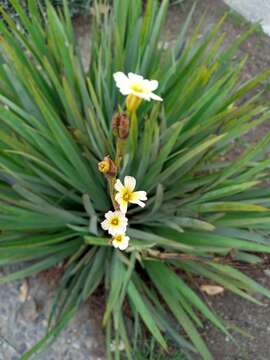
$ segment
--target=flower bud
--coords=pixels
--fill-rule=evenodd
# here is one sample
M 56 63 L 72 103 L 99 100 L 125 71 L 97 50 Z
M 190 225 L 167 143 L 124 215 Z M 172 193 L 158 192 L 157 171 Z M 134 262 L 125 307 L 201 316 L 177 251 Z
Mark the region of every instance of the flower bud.
M 123 140 L 128 138 L 129 132 L 129 119 L 127 115 L 123 113 L 118 113 L 113 117 L 112 122 L 112 126 L 114 134 Z
M 116 176 L 117 172 L 117 168 L 115 164 L 109 156 L 106 156 L 102 161 L 98 163 L 98 170 L 102 173 L 107 177 L 112 177 Z

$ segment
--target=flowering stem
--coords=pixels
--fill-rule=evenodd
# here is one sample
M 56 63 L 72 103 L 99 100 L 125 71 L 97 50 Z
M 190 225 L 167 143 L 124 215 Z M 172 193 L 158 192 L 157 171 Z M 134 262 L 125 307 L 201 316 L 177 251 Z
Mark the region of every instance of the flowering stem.
M 116 154 L 115 163 L 117 167 L 117 169 L 119 169 L 124 155 L 124 140 L 118 137 L 116 143 Z
M 130 148 L 132 157 L 134 157 L 134 155 L 136 151 L 138 134 L 138 122 L 135 110 L 134 112 L 130 112 L 129 115 L 131 120 L 130 135 Z
M 119 206 L 115 199 L 115 193 L 114 186 L 116 181 L 116 177 L 109 177 L 108 179 L 109 189 L 111 200 L 115 210 L 119 210 Z

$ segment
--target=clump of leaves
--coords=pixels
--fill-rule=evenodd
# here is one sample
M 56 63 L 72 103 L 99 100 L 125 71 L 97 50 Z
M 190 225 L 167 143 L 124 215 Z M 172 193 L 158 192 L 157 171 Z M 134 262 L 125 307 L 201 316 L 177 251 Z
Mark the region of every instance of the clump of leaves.
M 41 14 L 35 0 L 29 0 L 27 14 L 17 0 L 10 0 L 25 30 L 19 30 L 9 14 L 3 11 L 1 24 L 0 114 L 0 265 L 24 262 L 25 269 L 1 277 L 0 284 L 26 277 L 64 262 L 64 272 L 50 315 L 47 335 L 21 358 L 25 360 L 49 345 L 73 316 L 81 305 L 98 287 L 102 287 L 106 295 L 106 308 L 103 320 L 106 336 L 108 359 L 120 357 L 120 347 L 130 360 L 139 343 L 142 323 L 162 348 L 167 349 L 165 336 L 174 340 L 185 354 L 200 353 L 203 359 L 213 359 L 201 336 L 202 316 L 227 335 L 230 329 L 207 305 L 185 279 L 200 276 L 257 304 L 253 295 L 256 291 L 270 298 L 270 292 L 234 267 L 233 261 L 255 264 L 261 261 L 259 253 L 269 253 L 270 214 L 270 186 L 264 186 L 264 180 L 268 179 L 270 160 L 263 157 L 269 147 L 270 133 L 235 159 L 229 155 L 238 138 L 251 129 L 269 119 L 269 108 L 259 102 L 260 93 L 246 100 L 247 94 L 270 75 L 269 70 L 239 86 L 239 78 L 246 59 L 232 65 L 231 60 L 249 33 L 245 33 L 226 48 L 222 44 L 225 34 L 219 34 L 224 18 L 201 38 L 201 22 L 188 38 L 187 33 L 194 7 L 181 29 L 174 45 L 167 50 L 159 39 L 169 1 L 149 0 L 145 8 L 142 0 L 115 0 L 111 8 L 95 3 L 90 68 L 85 72 L 73 30 L 67 3 L 61 15 L 48 2 L 46 16 Z M 138 187 L 147 191 L 149 199 L 145 208 L 136 207 L 129 210 L 129 229 L 130 245 L 124 253 L 114 249 L 100 226 L 103 214 L 111 208 L 106 180 L 97 170 L 97 163 L 106 155 L 115 156 L 115 146 L 111 123 L 112 116 L 124 99 L 118 92 L 113 81 L 113 74 L 118 71 L 139 73 L 148 78 L 159 79 L 163 104 L 144 103 L 138 110 L 138 135 L 131 154 L 125 153 L 121 177 L 126 173 L 137 178 Z M 175 319 L 190 340 L 175 328 Z M 127 317 L 132 321 L 133 329 L 127 328 Z M 112 342 L 116 352 L 110 351 Z
M 69 8 L 70 12 L 72 16 L 75 15 L 82 13 L 87 10 L 90 10 L 90 8 L 94 2 L 93 0 L 69 0 L 67 1 Z M 61 6 L 61 8 L 64 4 L 64 1 L 62 0 L 51 0 L 52 4 L 57 7 Z
M 67 3 L 69 7 L 70 12 L 72 16 L 77 15 L 83 12 L 83 11 L 90 10 L 91 5 L 92 7 L 93 0 L 67 0 Z M 1 7 L 10 14 L 13 18 L 17 19 L 18 18 L 18 14 L 12 5 L 10 0 L 2 0 L 1 3 Z M 62 7 L 64 2 L 63 0 L 49 0 L 49 1 L 53 6 L 58 7 Z M 28 0 L 21 0 L 20 3 L 26 12 L 28 8 L 27 1 Z M 43 9 L 45 5 L 45 0 L 38 0 L 37 2 L 41 9 Z

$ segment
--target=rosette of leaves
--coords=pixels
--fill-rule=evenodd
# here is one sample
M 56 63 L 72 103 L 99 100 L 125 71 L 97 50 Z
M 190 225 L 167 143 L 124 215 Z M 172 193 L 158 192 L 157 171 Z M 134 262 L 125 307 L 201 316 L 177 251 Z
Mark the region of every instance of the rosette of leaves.
M 89 68 L 85 73 L 66 2 L 61 17 L 48 2 L 46 17 L 40 13 L 35 0 L 29 0 L 27 15 L 18 1 L 10 0 L 25 31 L 18 29 L 11 17 L 3 11 L 1 25 L 0 112 L 0 266 L 23 262 L 24 269 L 1 277 L 0 283 L 20 279 L 63 263 L 63 273 L 50 315 L 47 335 L 21 358 L 26 360 L 49 345 L 74 315 L 82 302 L 86 301 L 97 288 L 104 291 L 106 300 L 103 326 L 106 332 L 107 357 L 118 359 L 120 355 L 119 344 L 124 344 L 122 355 L 130 359 L 136 358 L 135 352 L 143 338 L 141 334 L 143 328 L 166 350 L 166 338 L 172 338 L 188 356 L 200 352 L 202 359 L 213 359 L 200 334 L 204 317 L 227 336 L 231 326 L 223 321 L 203 300 L 192 285 L 199 276 L 257 304 L 253 294 L 257 292 L 270 298 L 270 292 L 240 271 L 235 263 L 256 264 L 261 262 L 260 253 L 269 253 L 270 214 L 270 190 L 265 182 L 269 177 L 270 160 L 264 156 L 269 148 L 270 132 L 255 145 L 249 146 L 238 156 L 232 156 L 231 152 L 243 134 L 269 119 L 269 107 L 261 101 L 260 94 L 246 95 L 270 75 L 269 69 L 243 84 L 238 81 L 246 59 L 236 62 L 231 61 L 240 45 L 254 29 L 249 30 L 224 49 L 224 34 L 219 34 L 224 18 L 201 38 L 202 23 L 198 24 L 189 38 L 187 33 L 194 7 L 180 29 L 175 43 L 167 49 L 159 39 L 169 1 L 149 0 L 145 8 L 142 0 L 115 0 L 106 13 L 96 1 L 91 34 L 91 59 Z M 122 173 L 137 177 L 138 187 L 148 191 L 149 201 L 144 209 L 131 207 L 128 213 L 130 245 L 125 253 L 114 249 L 99 225 L 103 215 L 111 206 L 105 179 L 97 170 L 97 163 L 106 155 L 115 156 L 115 145 L 111 127 L 112 116 L 124 99 L 116 89 L 112 76 L 115 71 L 136 72 L 150 79 L 159 79 L 162 104 L 143 103 L 138 112 L 139 130 L 133 142 L 132 151 L 124 156 Z M 110 351 L 112 342 L 116 351 Z

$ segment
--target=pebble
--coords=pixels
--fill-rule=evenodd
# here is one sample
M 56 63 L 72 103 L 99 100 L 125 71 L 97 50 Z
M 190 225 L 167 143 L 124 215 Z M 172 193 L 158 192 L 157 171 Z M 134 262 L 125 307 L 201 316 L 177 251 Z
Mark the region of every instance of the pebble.
M 270 269 L 265 269 L 264 272 L 264 274 L 270 277 Z
M 35 302 L 33 299 L 29 299 L 31 300 L 28 300 L 21 306 L 20 311 L 21 314 L 24 319 L 24 320 L 28 321 L 32 321 L 32 322 L 36 320 L 38 316 L 37 307 Z
M 76 349 L 80 349 L 80 344 L 78 342 L 74 342 L 72 345 L 73 348 Z
M 18 350 L 21 355 L 23 355 L 27 349 L 27 345 L 25 343 L 21 343 L 23 344 L 20 344 Z

